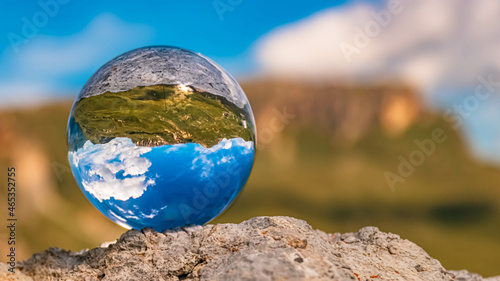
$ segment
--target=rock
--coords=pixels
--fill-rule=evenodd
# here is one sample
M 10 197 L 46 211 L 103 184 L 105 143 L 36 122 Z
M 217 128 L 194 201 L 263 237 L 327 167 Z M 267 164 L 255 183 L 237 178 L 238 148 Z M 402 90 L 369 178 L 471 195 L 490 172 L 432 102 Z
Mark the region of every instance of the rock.
M 328 234 L 314 229 L 304 221 L 288 217 L 256 217 L 238 224 L 222 224 L 179 228 L 158 233 L 151 229 L 131 230 L 124 233 L 116 242 L 106 247 L 100 247 L 75 253 L 57 248 L 51 248 L 19 264 L 17 268 L 17 276 L 7 275 L 5 265 L 0 268 L 0 280 L 264 280 L 323 280 L 354 281 L 377 280 L 411 280 L 500 281 L 500 278 L 484 279 L 478 275 L 462 271 L 452 272 L 443 268 L 440 263 L 415 244 L 394 234 L 381 232 L 377 227 L 365 227 L 356 233 L 336 234 Z
M 488 278 L 483 279 L 480 275 L 473 273 L 471 273 L 465 270 L 460 270 L 462 271 L 448 271 L 451 273 L 455 275 L 455 281 L 500 281 L 500 276 L 496 277 Z
M 15 274 L 10 273 L 9 270 L 9 266 L 3 263 L 0 263 L 0 280 L 20 281 L 32 281 L 33 279 L 21 273 L 17 270 L 16 270 Z

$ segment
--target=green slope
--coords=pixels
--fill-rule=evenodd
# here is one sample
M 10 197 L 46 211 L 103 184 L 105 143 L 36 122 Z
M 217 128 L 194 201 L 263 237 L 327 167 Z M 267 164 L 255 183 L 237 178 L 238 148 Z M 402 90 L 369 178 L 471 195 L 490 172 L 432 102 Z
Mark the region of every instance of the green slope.
M 245 112 L 222 97 L 203 92 L 198 92 L 194 89 L 182 90 L 177 85 L 154 85 L 152 86 L 141 86 L 122 92 L 113 93 L 109 92 L 79 100 L 74 106 L 72 114 L 75 120 L 80 126 L 85 137 L 95 143 L 104 143 L 115 137 L 128 137 L 136 144 L 144 146 L 156 146 L 168 144 L 187 143 L 196 142 L 208 148 L 217 144 L 224 138 L 234 138 L 239 137 L 245 140 L 254 140 L 250 127 L 250 119 Z

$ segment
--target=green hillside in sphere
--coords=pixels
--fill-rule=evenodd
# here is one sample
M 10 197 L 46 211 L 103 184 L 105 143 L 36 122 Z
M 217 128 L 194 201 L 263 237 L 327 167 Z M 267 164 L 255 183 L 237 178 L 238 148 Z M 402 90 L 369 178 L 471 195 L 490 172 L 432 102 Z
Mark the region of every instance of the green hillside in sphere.
M 255 139 L 252 133 L 252 121 L 244 111 L 223 97 L 200 91 L 190 86 L 161 84 L 149 86 L 139 86 L 123 92 L 106 92 L 99 95 L 83 98 L 76 102 L 73 109 L 73 117 L 80 127 L 85 137 L 94 143 L 105 143 L 116 137 L 128 137 L 139 146 L 158 146 L 168 144 L 191 143 L 198 143 L 206 147 L 211 147 L 217 144 L 224 138 L 241 138 L 247 141 Z

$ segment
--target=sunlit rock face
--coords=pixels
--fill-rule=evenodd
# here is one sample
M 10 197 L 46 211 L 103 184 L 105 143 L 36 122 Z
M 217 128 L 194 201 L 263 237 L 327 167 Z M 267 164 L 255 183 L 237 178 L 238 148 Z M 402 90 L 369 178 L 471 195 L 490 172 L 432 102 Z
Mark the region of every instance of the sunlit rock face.
M 208 58 L 184 49 L 164 46 L 156 46 L 137 49 L 121 55 L 102 66 L 88 81 L 76 99 L 68 123 L 68 157 L 75 178 L 84 194 L 95 207 L 111 220 L 125 227 L 139 229 L 150 226 L 158 231 L 175 227 L 208 222 L 225 210 L 236 197 L 246 183 L 252 168 L 255 149 L 255 123 L 252 111 L 246 96 L 236 81 L 224 70 Z

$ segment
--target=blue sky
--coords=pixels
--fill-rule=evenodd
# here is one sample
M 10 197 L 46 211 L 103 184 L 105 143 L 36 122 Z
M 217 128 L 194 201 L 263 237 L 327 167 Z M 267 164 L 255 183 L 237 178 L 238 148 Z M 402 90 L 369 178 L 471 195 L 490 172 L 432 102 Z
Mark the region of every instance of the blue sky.
M 82 30 L 96 17 L 104 13 L 111 13 L 126 22 L 135 23 L 140 23 L 151 26 L 157 33 L 150 39 L 152 43 L 163 44 L 181 45 L 187 48 L 198 49 L 210 55 L 219 56 L 228 56 L 240 54 L 259 36 L 277 26 L 299 19 L 317 11 L 341 3 L 342 1 L 315 0 L 309 1 L 275 1 L 219 0 L 232 8 L 222 14 L 217 12 L 213 1 L 144 1 L 148 4 L 140 4 L 136 1 L 82 1 L 68 0 L 68 4 L 60 5 L 59 11 L 46 26 L 40 29 L 40 34 L 55 36 L 69 36 Z M 0 29 L 2 34 L 20 30 L 22 26 L 22 17 L 30 18 L 41 8 L 36 1 L 8 1 L 8 7 L 3 7 L 2 23 Z M 7 37 L 3 35 L 1 44 L 4 48 L 10 44 Z M 229 3 L 236 4 L 233 8 Z
M 113 57 L 131 49 L 148 45 L 174 45 L 200 52 L 210 57 L 237 76 L 249 75 L 255 71 L 256 65 L 251 53 L 252 43 L 266 33 L 279 26 L 299 20 L 323 9 L 349 3 L 342 0 L 280 1 L 248 0 L 192 1 L 145 1 L 141 4 L 137 1 L 106 1 L 42 0 L 38 1 L 3 1 L 0 31 L 0 95 L 4 101 L 4 106 L 19 103 L 23 95 L 34 103 L 57 96 L 67 96 L 75 93 L 98 67 Z M 25 38 L 23 31 L 26 19 L 37 28 L 33 38 L 29 38 L 21 44 L 18 36 Z M 48 15 L 45 19 L 40 13 Z M 46 11 L 43 7 L 50 7 Z

